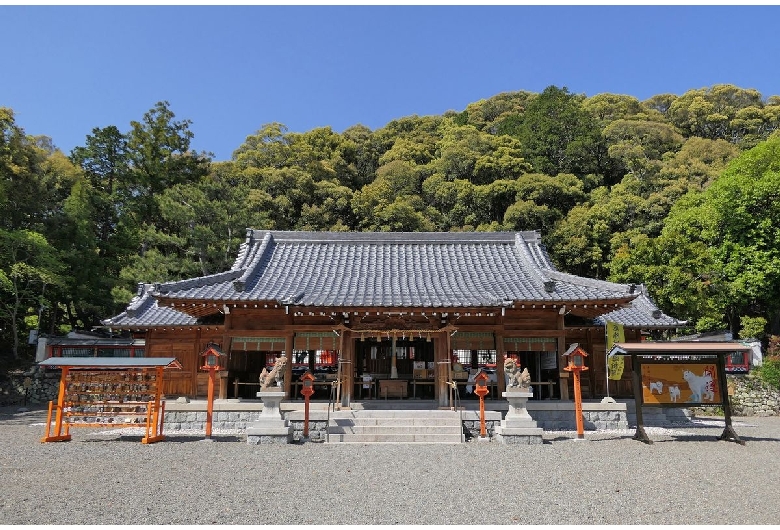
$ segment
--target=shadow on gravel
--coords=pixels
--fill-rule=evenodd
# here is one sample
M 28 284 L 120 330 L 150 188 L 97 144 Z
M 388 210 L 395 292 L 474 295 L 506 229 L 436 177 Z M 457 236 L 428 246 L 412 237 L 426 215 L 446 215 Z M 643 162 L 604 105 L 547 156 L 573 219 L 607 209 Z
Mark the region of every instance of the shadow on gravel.
M 41 408 L 18 410 L 20 407 L 13 407 L 13 410 L 7 407 L 0 410 L 0 423 L 12 425 L 25 424 L 36 421 L 45 421 L 46 415 L 48 409 L 41 409 Z
M 668 442 L 714 442 L 725 441 L 719 439 L 719 435 L 712 435 L 708 436 L 704 435 L 684 435 L 676 436 L 672 435 L 671 439 L 667 438 L 661 439 L 653 439 L 653 443 Z M 756 442 L 763 441 L 776 442 L 780 442 L 780 440 L 776 438 L 768 438 L 742 435 L 738 433 L 740 440 L 747 442 L 751 441 Z M 736 443 L 730 440 L 725 442 Z
M 615 435 L 605 436 L 597 438 L 589 438 L 586 433 L 586 438 L 583 440 L 577 439 L 576 437 L 568 436 L 560 436 L 552 438 L 545 439 L 544 443 L 564 442 L 573 441 L 585 441 L 593 443 L 598 442 L 606 442 L 625 439 L 630 439 L 633 435 Z
M 189 436 L 180 436 L 174 435 L 170 436 L 166 434 L 165 440 L 155 443 L 190 443 L 194 442 L 205 443 L 236 442 L 243 441 L 241 436 L 234 435 L 220 435 L 211 437 L 211 442 L 207 442 L 203 437 Z M 87 438 L 82 438 L 77 441 L 82 442 L 116 442 L 118 443 L 123 442 L 140 443 L 144 436 L 142 435 L 129 435 L 125 434 L 119 435 L 93 435 Z
M 204 438 L 189 436 L 172 436 L 166 435 L 166 440 L 162 443 L 185 443 L 196 442 L 207 443 Z M 213 443 L 226 442 L 246 442 L 241 436 L 233 435 L 218 435 L 216 436 L 212 435 L 211 439 Z

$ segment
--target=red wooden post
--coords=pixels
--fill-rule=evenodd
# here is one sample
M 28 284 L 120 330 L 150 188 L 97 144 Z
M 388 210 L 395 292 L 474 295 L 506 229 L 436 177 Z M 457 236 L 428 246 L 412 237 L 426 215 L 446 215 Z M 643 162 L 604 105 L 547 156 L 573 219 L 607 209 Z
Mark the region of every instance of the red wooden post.
M 563 369 L 573 373 L 573 378 L 577 437 L 584 440 L 584 431 L 582 409 L 582 404 L 580 380 L 580 372 L 590 369 L 586 366 L 583 359 L 589 355 L 583 349 L 579 347 L 578 343 L 574 343 L 563 355 L 568 361 L 568 365 Z
M 210 439 L 212 430 L 214 388 L 216 371 L 220 369 L 220 358 L 225 356 L 219 349 L 217 345 L 210 343 L 201 355 L 204 363 L 201 369 L 209 372 L 208 388 L 207 395 L 207 412 L 205 430 L 206 439 Z
M 302 387 L 301 393 L 304 397 L 305 401 L 305 408 L 304 425 L 303 436 L 308 438 L 309 431 L 308 427 L 309 421 L 309 409 L 310 397 L 314 391 L 313 385 L 314 377 L 308 370 L 301 378 L 303 384 Z
M 206 438 L 210 438 L 212 431 L 213 410 L 214 388 L 216 367 L 209 367 L 209 378 L 208 383 L 207 404 L 206 433 Z
M 488 377 L 484 371 L 481 371 L 475 378 L 475 393 L 479 396 L 480 402 L 480 437 L 486 437 L 485 410 L 484 407 L 484 397 L 490 392 L 486 384 Z

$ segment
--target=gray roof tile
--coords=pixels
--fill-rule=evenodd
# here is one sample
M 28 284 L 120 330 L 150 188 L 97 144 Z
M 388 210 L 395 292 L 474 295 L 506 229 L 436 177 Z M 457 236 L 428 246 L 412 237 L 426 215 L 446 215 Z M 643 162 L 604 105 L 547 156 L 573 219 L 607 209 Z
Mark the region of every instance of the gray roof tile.
M 557 272 L 551 263 L 536 232 L 506 233 L 354 233 L 250 231 L 231 270 L 221 275 L 159 285 L 154 292 L 171 299 L 203 299 L 224 301 L 251 300 L 297 300 L 296 304 L 305 306 L 448 307 L 474 307 L 495 306 L 503 300 L 558 302 L 623 298 L 627 296 L 628 285 L 585 279 Z M 543 286 L 546 280 L 555 280 L 555 291 L 547 292 Z M 235 281 L 224 281 L 235 275 Z
M 648 329 L 675 328 L 683 328 L 687 321 L 682 321 L 663 313 L 653 302 L 645 292 L 644 286 L 640 286 L 641 292 L 640 296 L 634 299 L 629 306 L 611 312 L 596 318 L 594 321 L 597 325 L 606 325 L 606 322 L 614 322 L 629 327 Z
M 137 328 L 160 326 L 188 326 L 197 324 L 197 319 L 191 316 L 167 307 L 158 306 L 158 301 L 151 294 L 153 284 L 139 284 L 138 292 L 125 311 L 111 318 L 101 321 L 103 325 L 109 327 L 126 328 L 130 327 Z
M 156 296 L 171 300 L 205 300 L 227 303 L 237 301 L 270 301 L 303 306 L 342 307 L 497 307 L 505 301 L 563 303 L 574 301 L 626 299 L 636 295 L 629 294 L 629 285 L 584 278 L 556 271 L 537 232 L 445 233 L 380 233 L 269 231 L 249 230 L 231 270 L 214 275 L 143 287 L 126 312 L 105 321 L 103 325 L 154 325 L 194 325 L 196 319 L 169 308 L 157 306 Z M 552 282 L 554 289 L 547 291 L 545 282 Z

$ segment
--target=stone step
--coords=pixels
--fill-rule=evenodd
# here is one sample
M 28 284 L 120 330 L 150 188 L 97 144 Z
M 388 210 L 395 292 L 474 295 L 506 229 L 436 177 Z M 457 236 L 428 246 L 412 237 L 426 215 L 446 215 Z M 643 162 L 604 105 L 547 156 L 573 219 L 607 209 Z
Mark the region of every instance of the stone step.
M 330 433 L 328 443 L 397 443 L 401 444 L 418 443 L 439 443 L 458 444 L 462 442 L 462 438 L 461 434 L 435 434 L 409 433 L 401 434 L 397 433 L 391 434 L 362 434 Z
M 461 443 L 463 439 L 463 427 L 460 414 L 456 411 L 444 410 L 361 410 L 340 412 L 332 417 L 328 429 L 330 443 L 397 443 L 401 444 L 416 443 Z
M 353 411 L 340 411 L 332 414 L 332 417 L 370 418 L 417 418 L 426 419 L 449 418 L 459 418 L 458 412 L 449 410 L 355 410 Z
M 387 426 L 394 426 L 412 428 L 419 426 L 425 427 L 434 426 L 442 426 L 461 425 L 460 418 L 403 418 L 399 417 L 387 418 L 367 418 L 357 417 L 355 418 L 337 418 L 333 420 L 337 425 L 344 424 L 367 426 L 374 426 L 378 425 Z
M 462 434 L 462 425 L 436 426 L 421 426 L 383 425 L 339 425 L 330 427 L 330 432 L 336 434 L 344 433 L 351 434 L 386 434 L 388 435 L 397 434 Z

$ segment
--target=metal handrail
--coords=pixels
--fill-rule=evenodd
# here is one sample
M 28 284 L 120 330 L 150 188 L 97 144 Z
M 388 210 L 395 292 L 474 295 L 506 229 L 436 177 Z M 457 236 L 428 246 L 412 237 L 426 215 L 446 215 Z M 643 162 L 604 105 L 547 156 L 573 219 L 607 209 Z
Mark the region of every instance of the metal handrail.
M 445 383 L 450 387 L 453 398 L 453 405 L 456 411 L 458 410 L 459 404 L 459 397 L 458 393 L 457 384 L 454 380 L 450 380 Z
M 329 438 L 330 416 L 331 408 L 332 406 L 335 413 L 335 403 L 337 391 L 337 387 L 340 387 L 340 382 L 338 379 L 331 382 L 331 387 L 330 396 L 327 409 L 326 430 L 326 443 L 329 443 Z
M 462 412 L 461 408 L 459 404 L 459 395 L 458 391 L 457 384 L 454 380 L 451 379 L 445 383 L 452 389 L 454 397 L 453 396 L 453 401 L 455 409 L 458 413 L 459 420 L 461 427 L 461 438 L 463 438 L 462 428 L 463 422 Z

